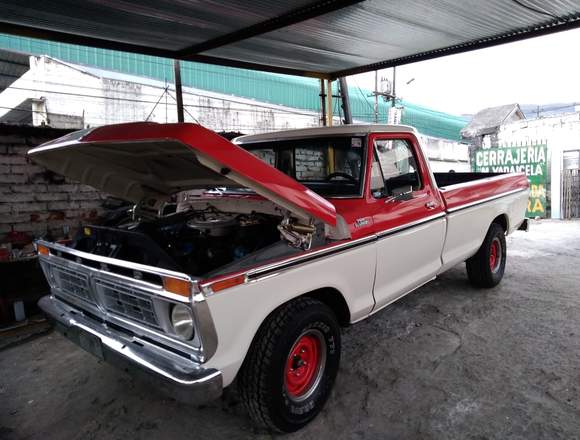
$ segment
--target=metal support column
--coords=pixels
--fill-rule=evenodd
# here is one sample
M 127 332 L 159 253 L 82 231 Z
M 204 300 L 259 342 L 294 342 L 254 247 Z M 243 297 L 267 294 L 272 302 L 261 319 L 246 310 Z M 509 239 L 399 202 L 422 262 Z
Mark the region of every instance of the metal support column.
M 325 86 L 324 79 L 320 79 L 320 88 L 321 110 L 321 124 L 322 126 L 326 126 L 327 124 L 326 107 L 326 99 Z
M 331 127 L 333 124 L 333 99 L 332 82 L 331 80 L 327 80 L 327 97 L 326 95 L 327 101 L 327 126 Z
M 396 66 L 394 66 L 393 69 L 392 91 L 392 98 L 391 107 L 395 107 L 396 103 Z
M 340 94 L 344 116 L 344 124 L 352 124 L 352 115 L 350 107 L 349 98 L 348 87 L 346 77 L 339 77 Z
M 379 120 L 378 114 L 379 112 L 378 95 L 379 97 L 378 88 L 378 72 L 379 71 L 375 70 L 375 76 L 374 97 L 374 109 L 373 107 L 374 113 L 374 120 L 375 124 L 378 124 Z
M 177 113 L 178 123 L 184 123 L 184 113 L 183 102 L 182 87 L 180 65 L 180 61 L 174 59 L 174 65 L 175 87 L 176 91 Z

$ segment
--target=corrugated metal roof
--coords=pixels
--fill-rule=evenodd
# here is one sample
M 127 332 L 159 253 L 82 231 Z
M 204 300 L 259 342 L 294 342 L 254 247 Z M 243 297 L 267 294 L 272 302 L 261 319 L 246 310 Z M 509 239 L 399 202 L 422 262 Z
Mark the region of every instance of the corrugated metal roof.
M 486 108 L 479 111 L 461 131 L 462 138 L 470 138 L 495 132 L 513 113 L 516 113 L 519 119 L 525 119 L 525 116 L 517 103 Z
M 182 79 L 184 86 L 251 99 L 263 102 L 320 112 L 319 81 L 314 79 L 196 63 L 184 62 L 182 66 Z M 5 35 L 0 35 L 0 48 L 8 49 L 38 55 L 48 55 L 67 62 L 128 74 L 160 80 L 173 81 L 173 67 L 171 61 L 163 58 L 80 46 Z M 423 134 L 453 140 L 461 140 L 460 131 L 467 123 L 466 119 L 403 101 L 402 123 L 414 126 Z M 351 109 L 355 119 L 374 122 L 373 106 L 374 102 L 370 91 L 352 87 L 350 94 Z M 386 121 L 390 103 L 379 100 L 379 121 Z
M 29 68 L 29 56 L 18 52 L 8 51 L 0 49 L 0 92 L 1 92 L 12 83 L 26 72 Z
M 319 92 L 312 93 L 312 87 L 319 88 L 318 80 L 295 76 L 277 74 L 190 62 L 183 62 L 181 66 L 183 83 L 188 86 L 277 104 L 306 109 L 319 109 Z M 47 55 L 68 62 L 171 82 L 174 74 L 172 61 L 166 58 L 96 48 L 0 34 L 0 48 L 37 55 Z
M 319 85 L 317 80 L 307 78 L 230 68 L 226 67 L 184 62 L 182 66 L 182 80 L 185 86 L 301 109 L 320 112 Z M 173 67 L 171 61 L 163 58 L 73 45 L 5 35 L 0 35 L 0 48 L 40 55 L 48 55 L 67 62 L 150 78 L 162 81 L 173 81 Z M 460 140 L 459 132 L 466 123 L 465 119 L 409 103 L 403 102 L 404 109 L 401 122 L 415 127 L 423 134 L 447 139 Z M 350 98 L 353 115 L 356 119 L 374 122 L 373 102 L 369 91 L 352 88 Z M 381 100 L 379 104 L 379 120 L 386 121 L 389 104 Z
M 398 0 L 288 0 L 284 2 L 261 0 L 232 0 L 225 2 L 214 0 L 184 1 L 156 0 L 87 1 L 67 0 L 0 0 L 0 32 L 186 60 L 312 76 L 332 78 L 494 45 L 580 26 L 580 0 L 568 0 L 409 0 L 402 2 Z

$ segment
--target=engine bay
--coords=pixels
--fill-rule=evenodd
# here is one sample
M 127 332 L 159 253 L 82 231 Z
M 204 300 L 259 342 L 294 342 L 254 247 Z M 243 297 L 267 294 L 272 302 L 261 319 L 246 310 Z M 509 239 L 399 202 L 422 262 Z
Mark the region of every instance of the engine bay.
M 246 213 L 225 212 L 208 205 L 205 209 L 184 211 L 157 218 L 133 220 L 112 227 L 94 226 L 81 228 L 79 235 L 73 244 L 73 248 L 94 254 L 184 272 L 193 276 L 202 276 L 242 259 L 281 240 L 278 226 L 282 220 L 278 216 L 256 212 Z M 284 248 L 289 247 L 284 242 Z

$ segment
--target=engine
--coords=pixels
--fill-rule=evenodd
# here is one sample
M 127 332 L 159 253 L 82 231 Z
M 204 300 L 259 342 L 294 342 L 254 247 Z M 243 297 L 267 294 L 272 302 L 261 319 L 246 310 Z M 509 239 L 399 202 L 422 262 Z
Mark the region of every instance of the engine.
M 258 213 L 243 214 L 223 212 L 211 207 L 203 210 L 182 212 L 156 219 L 129 223 L 115 227 L 118 232 L 123 231 L 146 236 L 154 242 L 176 265 L 170 269 L 179 270 L 198 277 L 217 268 L 242 258 L 251 253 L 280 240 L 280 233 L 276 230 L 281 218 L 270 215 Z M 139 249 L 139 246 L 131 246 L 131 254 L 122 251 L 117 243 L 116 252 L 122 252 L 123 259 L 152 265 L 146 254 L 153 254 L 151 249 Z

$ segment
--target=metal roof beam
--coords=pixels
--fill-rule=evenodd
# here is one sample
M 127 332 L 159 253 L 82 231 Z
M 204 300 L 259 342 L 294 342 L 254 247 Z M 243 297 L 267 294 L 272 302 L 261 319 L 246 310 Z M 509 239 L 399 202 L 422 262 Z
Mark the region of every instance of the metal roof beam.
M 36 28 L 4 22 L 0 22 L 0 33 L 54 41 L 65 43 L 99 48 L 104 49 L 135 53 L 171 59 L 175 59 L 245 69 L 271 72 L 276 73 L 325 79 L 329 78 L 329 74 L 321 72 L 304 71 L 302 70 L 261 64 L 202 55 L 190 55 L 186 57 L 181 56 L 179 52 L 134 44 L 120 42 L 44 29 Z
M 32 27 L 0 21 L 0 33 L 8 34 L 38 39 L 49 40 L 65 43 L 120 51 L 136 53 L 167 58 L 171 58 L 172 51 L 154 48 L 152 47 L 114 41 L 99 38 L 80 35 L 46 29 Z
M 289 26 L 357 4 L 365 0 L 322 0 L 293 10 L 281 15 L 230 33 L 186 48 L 178 52 L 179 56 L 183 59 L 188 59 L 189 56 L 201 53 L 224 46 L 232 44 Z
M 467 42 L 443 48 L 423 52 L 403 57 L 382 61 L 375 63 L 334 72 L 330 74 L 331 79 L 394 67 L 398 66 L 442 57 L 495 46 L 559 32 L 580 28 L 580 15 L 576 15 L 569 17 L 562 17 L 557 20 L 553 20 L 533 27 L 515 30 L 509 33 L 497 35 L 482 39 Z

